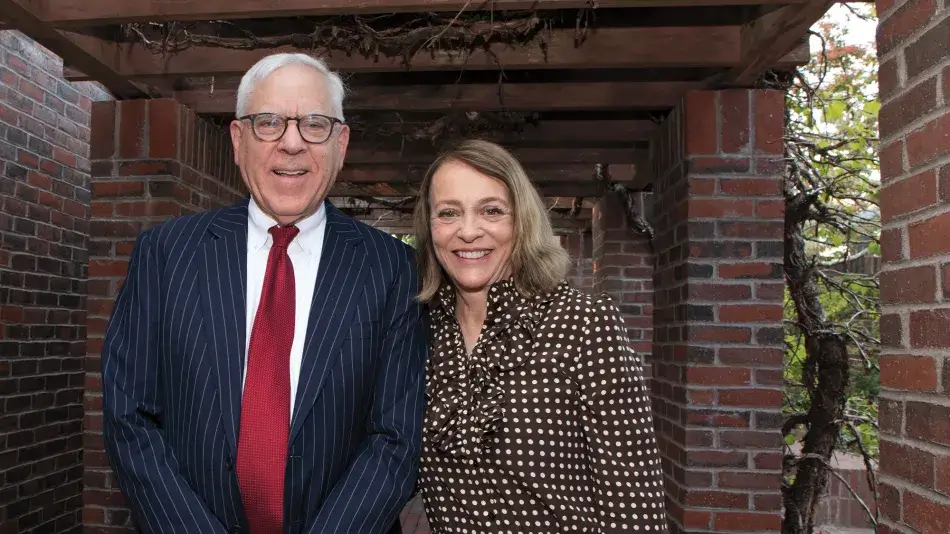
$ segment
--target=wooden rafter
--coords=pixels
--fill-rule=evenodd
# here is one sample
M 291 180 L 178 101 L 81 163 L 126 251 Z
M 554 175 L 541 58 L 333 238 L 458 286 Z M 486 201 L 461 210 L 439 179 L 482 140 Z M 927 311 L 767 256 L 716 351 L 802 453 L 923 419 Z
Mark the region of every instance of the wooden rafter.
M 360 196 L 399 197 L 415 195 L 419 184 L 428 166 L 424 164 L 415 165 L 373 164 L 345 164 L 330 193 L 333 196 Z M 526 164 L 525 169 L 543 196 L 550 197 L 572 197 L 576 196 L 589 197 L 597 197 L 603 195 L 603 185 L 594 179 L 594 164 L 549 164 Z M 651 171 L 646 165 L 620 164 L 610 166 L 612 181 L 631 185 L 638 178 L 638 174 Z
M 24 0 L 38 9 L 42 20 L 58 27 L 70 27 L 115 24 L 148 21 L 157 22 L 179 20 L 184 21 L 333 15 L 431 11 L 451 12 L 484 10 L 541 9 L 569 9 L 590 7 L 591 0 L 370 0 L 364 1 L 342 0 L 283 0 L 279 2 L 256 0 L 136 0 L 125 2 L 108 0 Z M 597 9 L 621 7 L 714 6 L 723 4 L 722 0 L 596 0 Z M 730 0 L 728 4 L 739 5 L 768 4 L 795 4 L 806 0 Z
M 684 92 L 701 87 L 698 82 L 606 82 L 602 83 L 516 84 L 464 84 L 441 86 L 431 85 L 409 86 L 375 86 L 356 88 L 344 105 L 350 112 L 364 110 L 435 111 L 446 110 L 522 110 L 541 111 L 550 110 L 645 109 L 668 108 L 675 106 Z M 237 92 L 232 89 L 219 89 L 212 92 L 207 90 L 193 90 L 176 92 L 175 98 L 198 113 L 218 114 L 234 112 Z
M 795 4 L 768 12 L 752 21 L 743 27 L 741 33 L 741 45 L 742 55 L 739 63 L 721 76 L 715 78 L 710 85 L 719 86 L 748 86 L 753 84 L 769 69 L 773 67 L 775 61 L 785 55 L 791 50 L 801 47 L 802 41 L 806 40 L 809 28 L 819 20 L 835 2 L 835 0 L 809 0 L 804 3 Z
M 116 47 L 112 44 L 92 36 L 66 33 L 46 24 L 21 2 L 14 0 L 0 0 L 0 18 L 7 26 L 17 28 L 62 58 L 64 62 L 71 64 L 92 76 L 116 96 L 120 98 L 132 98 L 148 96 L 147 92 L 119 74 L 110 52 Z
M 602 148 L 578 146 L 553 148 L 539 147 L 510 147 L 513 154 L 524 164 L 548 163 L 571 164 L 582 163 L 591 164 L 638 164 L 645 166 L 649 156 L 645 149 L 625 148 Z M 406 150 L 390 149 L 379 149 L 370 144 L 351 144 L 346 154 L 346 161 L 353 164 L 426 164 L 434 160 L 438 152 L 432 147 L 428 150 L 410 149 Z
M 578 34 L 574 29 L 555 29 L 534 41 L 516 46 L 500 43 L 466 52 L 433 49 L 419 51 L 409 60 L 409 67 L 402 55 L 366 57 L 341 51 L 317 54 L 326 59 L 334 70 L 347 73 L 392 72 L 435 70 L 600 69 L 664 68 L 729 68 L 739 65 L 741 57 L 740 26 L 685 26 L 681 27 L 651 27 L 593 28 L 586 33 L 581 44 L 577 44 Z M 276 52 L 299 52 L 299 48 L 288 46 L 270 48 L 240 49 L 222 47 L 192 46 L 178 51 L 158 54 L 139 42 L 118 44 L 117 56 L 119 73 L 131 79 L 197 76 L 239 76 L 261 58 Z M 806 48 L 785 54 L 773 61 L 773 65 L 783 68 L 802 64 L 809 59 Z

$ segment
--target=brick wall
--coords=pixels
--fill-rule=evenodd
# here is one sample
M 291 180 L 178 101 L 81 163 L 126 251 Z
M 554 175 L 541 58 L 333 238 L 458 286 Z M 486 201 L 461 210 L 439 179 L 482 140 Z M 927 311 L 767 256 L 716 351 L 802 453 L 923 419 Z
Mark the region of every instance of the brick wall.
M 244 194 L 244 186 L 234 162 L 228 133 L 201 119 L 172 100 L 97 102 L 92 109 L 91 215 L 90 219 L 88 301 L 88 338 L 85 370 L 85 481 L 83 518 L 87 529 L 99 532 L 131 532 L 129 516 L 107 463 L 102 444 L 100 353 L 104 333 L 115 295 L 126 273 L 128 256 L 140 232 L 178 215 L 215 208 L 235 202 Z
M 863 459 L 860 455 L 845 453 L 836 453 L 830 461 L 838 476 L 830 477 L 826 493 L 819 502 L 816 520 L 817 534 L 833 530 L 824 527 L 841 527 L 859 529 L 870 529 L 871 525 L 868 514 L 862 504 L 866 505 L 873 516 L 876 510 L 875 498 L 867 478 L 867 472 Z M 861 503 L 854 495 L 860 497 Z
M 882 307 L 881 330 L 883 349 L 881 360 L 880 449 L 883 524 L 877 531 L 883 534 L 918 532 L 922 534 L 946 533 L 950 522 L 950 289 L 950 4 L 945 0 L 877 1 L 879 17 L 878 49 L 881 60 L 879 78 L 882 107 L 880 114 L 882 196 L 881 208 L 883 224 L 881 289 Z
M 656 256 L 654 330 L 654 407 L 666 478 L 671 525 L 675 533 L 770 532 L 780 531 L 781 404 L 782 392 L 783 200 L 781 194 L 784 95 L 778 91 L 691 92 L 666 120 L 654 143 L 655 185 L 653 214 Z
M 582 291 L 591 292 L 593 285 L 592 235 L 590 231 L 581 231 L 573 233 L 560 235 L 561 243 L 570 256 L 571 260 L 571 269 L 568 275 L 568 282 L 574 287 Z
M 62 61 L 18 32 L 0 31 L 0 274 L 0 533 L 73 532 L 80 531 L 83 363 L 85 330 L 84 279 L 86 275 L 89 195 L 89 113 L 92 102 L 109 96 L 93 84 L 69 84 L 62 79 Z
M 592 288 L 594 293 L 607 293 L 618 306 L 625 321 L 631 346 L 647 363 L 652 352 L 653 326 L 653 269 L 654 260 L 648 239 L 634 231 L 628 223 L 623 205 L 616 196 L 610 195 L 600 199 L 593 209 L 592 218 Z M 637 193 L 638 202 L 642 205 L 642 194 Z M 644 371 L 649 375 L 651 371 L 648 366 Z

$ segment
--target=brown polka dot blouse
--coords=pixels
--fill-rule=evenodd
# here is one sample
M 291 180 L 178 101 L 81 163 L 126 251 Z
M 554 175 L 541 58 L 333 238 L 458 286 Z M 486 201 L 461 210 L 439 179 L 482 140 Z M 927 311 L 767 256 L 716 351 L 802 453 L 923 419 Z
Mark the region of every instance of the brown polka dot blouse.
M 554 292 L 533 298 L 522 298 L 509 278 L 490 287 L 486 322 L 469 357 L 456 319 L 454 290 L 445 286 L 431 305 L 432 342 L 427 379 L 427 403 L 419 485 L 423 495 L 427 518 L 434 533 L 536 533 L 573 532 L 602 533 L 667 533 L 662 476 L 646 386 L 640 365 L 629 348 L 619 311 L 609 299 L 590 296 L 562 283 Z

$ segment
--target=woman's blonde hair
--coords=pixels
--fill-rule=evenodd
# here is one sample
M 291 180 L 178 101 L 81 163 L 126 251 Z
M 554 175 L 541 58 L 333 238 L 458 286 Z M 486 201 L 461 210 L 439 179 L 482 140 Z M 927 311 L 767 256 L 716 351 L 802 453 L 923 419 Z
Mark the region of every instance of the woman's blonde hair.
M 430 223 L 431 219 L 430 196 L 432 179 L 440 167 L 449 162 L 457 162 L 468 166 L 482 174 L 502 181 L 509 191 L 514 227 L 514 240 L 511 257 L 512 276 L 515 287 L 522 295 L 530 297 L 554 290 L 566 276 L 569 268 L 569 257 L 554 234 L 544 202 L 520 163 L 509 151 L 497 144 L 484 140 L 472 139 L 464 141 L 440 155 L 430 166 L 422 182 L 414 213 L 414 229 L 416 241 L 416 252 L 421 278 L 421 290 L 417 298 L 423 302 L 431 301 L 443 283 L 451 283 L 437 259 L 432 243 Z

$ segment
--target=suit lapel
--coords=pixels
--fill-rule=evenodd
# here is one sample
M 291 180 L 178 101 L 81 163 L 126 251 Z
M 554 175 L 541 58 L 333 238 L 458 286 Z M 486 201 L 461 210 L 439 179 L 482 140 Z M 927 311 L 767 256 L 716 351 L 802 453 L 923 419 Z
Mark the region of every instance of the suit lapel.
M 339 349 L 362 289 L 362 282 L 365 272 L 365 251 L 355 222 L 328 203 L 325 238 L 308 322 L 290 437 L 290 443 L 294 440 L 322 388 L 330 369 L 340 356 Z
M 246 290 L 247 228 L 248 220 L 247 203 L 225 209 L 210 224 L 208 230 L 213 237 L 204 247 L 204 255 L 201 270 L 202 303 L 216 376 L 219 398 L 226 435 L 232 451 L 237 451 L 237 431 L 240 418 L 242 391 L 242 381 L 246 340 Z

